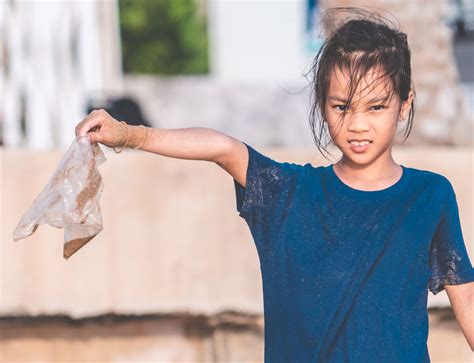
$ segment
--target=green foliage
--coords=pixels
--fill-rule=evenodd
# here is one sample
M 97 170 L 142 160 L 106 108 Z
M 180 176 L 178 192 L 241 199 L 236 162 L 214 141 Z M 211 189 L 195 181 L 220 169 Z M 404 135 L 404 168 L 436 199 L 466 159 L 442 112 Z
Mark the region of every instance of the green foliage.
M 208 42 L 206 21 L 205 17 L 198 17 L 196 0 L 119 0 L 120 23 L 122 47 L 123 67 L 125 73 L 180 74 L 197 74 L 208 73 Z

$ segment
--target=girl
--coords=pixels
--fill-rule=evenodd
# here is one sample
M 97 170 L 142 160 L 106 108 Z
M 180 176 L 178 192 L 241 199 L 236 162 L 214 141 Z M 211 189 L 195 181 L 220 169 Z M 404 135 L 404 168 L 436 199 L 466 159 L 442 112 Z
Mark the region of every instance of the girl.
M 110 147 L 131 147 L 174 158 L 214 161 L 234 178 L 237 212 L 248 224 L 258 251 L 263 282 L 266 362 L 430 362 L 427 346 L 428 326 L 427 301 L 428 288 L 434 295 L 446 288 L 456 317 L 470 346 L 474 349 L 474 327 L 469 322 L 473 307 L 474 273 L 463 240 L 455 192 L 449 180 L 443 175 L 398 164 L 392 157 L 392 147 L 398 124 L 407 122 L 408 135 L 414 117 L 414 94 L 411 84 L 410 52 L 406 35 L 380 17 L 359 11 L 357 18 L 345 21 L 329 34 L 314 62 L 314 103 L 311 110 L 313 136 L 319 149 L 326 130 L 330 139 L 342 152 L 340 160 L 328 166 L 315 166 L 275 161 L 235 138 L 207 128 L 166 129 L 142 128 L 119 123 L 103 110 L 95 111 L 76 126 L 76 136 L 88 136 L 91 142 L 99 142 Z M 321 121 L 317 132 L 315 118 Z

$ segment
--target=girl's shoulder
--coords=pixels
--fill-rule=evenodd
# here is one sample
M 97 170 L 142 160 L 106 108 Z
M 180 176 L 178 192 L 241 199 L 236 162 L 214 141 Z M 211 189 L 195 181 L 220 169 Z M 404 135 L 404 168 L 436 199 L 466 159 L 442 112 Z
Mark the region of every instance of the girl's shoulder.
M 441 172 L 437 172 L 430 170 L 422 169 L 411 167 L 405 167 L 409 169 L 412 175 L 412 182 L 418 184 L 429 187 L 435 190 L 439 194 L 446 194 L 450 195 L 454 194 L 454 188 L 448 176 Z
M 427 181 L 432 183 L 436 183 L 439 186 L 446 186 L 444 187 L 451 185 L 451 183 L 448 177 L 444 174 L 440 172 L 436 172 L 431 170 L 417 168 L 405 166 L 405 168 L 409 169 L 414 177 L 420 180 L 421 181 Z

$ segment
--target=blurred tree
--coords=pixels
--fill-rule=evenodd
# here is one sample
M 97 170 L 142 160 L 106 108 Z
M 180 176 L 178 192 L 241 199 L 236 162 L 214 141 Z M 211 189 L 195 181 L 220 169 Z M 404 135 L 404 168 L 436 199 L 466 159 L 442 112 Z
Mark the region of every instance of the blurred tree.
M 119 0 L 119 5 L 123 66 L 125 73 L 180 74 L 197 74 L 208 73 L 208 42 L 206 16 L 198 14 L 198 4 L 193 0 Z

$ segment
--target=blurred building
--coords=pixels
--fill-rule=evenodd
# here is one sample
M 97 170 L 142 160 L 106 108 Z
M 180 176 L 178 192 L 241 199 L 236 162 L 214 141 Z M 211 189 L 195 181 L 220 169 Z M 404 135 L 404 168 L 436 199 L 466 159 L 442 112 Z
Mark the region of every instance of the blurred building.
M 453 50 L 454 29 L 462 29 L 468 33 L 472 27 L 473 7 L 468 0 L 412 1 L 302 0 L 266 1 L 199 0 L 198 13 L 207 18 L 209 33 L 209 56 L 211 73 L 207 75 L 169 77 L 129 74 L 122 81 L 117 2 L 109 0 L 37 2 L 13 0 L 1 3 L 3 55 L 0 72 L 4 85 L 0 121 L 3 143 L 9 147 L 26 146 L 33 149 L 64 148 L 71 143 L 74 126 L 86 115 L 88 99 L 99 100 L 113 94 L 128 94 L 138 100 L 151 124 L 156 127 L 175 128 L 198 125 L 217 129 L 256 144 L 289 147 L 313 147 L 308 121 L 311 91 L 309 70 L 313 58 L 322 43 L 319 13 L 328 6 L 372 6 L 395 15 L 408 35 L 413 54 L 413 74 L 418 97 L 414 126 L 406 144 L 469 145 L 473 129 L 472 110 L 474 106 L 472 80 L 461 85 L 459 69 L 464 70 L 462 77 L 472 68 L 469 56 L 472 43 L 467 42 Z M 456 64 L 455 55 L 462 60 Z
M 71 1 L 67 0 L 43 1 L 10 0 L 0 2 L 0 47 L 3 51 L 0 61 L 0 74 L 3 93 L 0 112 L 1 140 L 6 147 L 25 147 L 38 150 L 59 147 L 64 149 L 73 141 L 75 125 L 86 116 L 86 106 L 90 96 L 99 97 L 107 91 L 121 91 L 122 84 L 121 63 L 117 5 L 116 0 Z
M 155 127 L 176 128 L 197 125 L 213 128 L 258 145 L 281 147 L 314 147 L 308 123 L 311 88 L 309 82 L 312 75 L 305 75 L 322 41 L 319 21 L 320 13 L 329 6 L 373 6 L 387 16 L 398 19 L 403 31 L 407 32 L 412 53 L 413 77 L 417 94 L 415 119 L 410 136 L 403 144 L 408 145 L 472 145 L 473 123 L 472 113 L 474 109 L 472 79 L 469 72 L 472 67 L 472 60 L 469 56 L 474 48 L 474 43 L 468 40 L 461 45 L 456 41 L 454 9 L 460 9 L 459 1 L 445 0 L 429 2 L 418 0 L 414 1 L 306 0 L 268 2 L 260 1 L 239 1 L 209 0 L 206 12 L 209 26 L 211 75 L 170 77 L 130 74 L 125 76 L 125 90 L 139 99 Z M 399 126 L 397 141 L 401 140 L 406 123 Z M 471 12 L 467 1 L 461 0 L 466 14 Z

